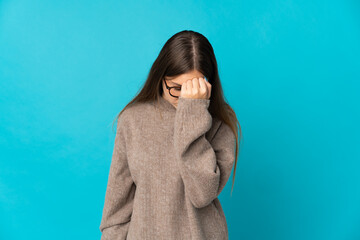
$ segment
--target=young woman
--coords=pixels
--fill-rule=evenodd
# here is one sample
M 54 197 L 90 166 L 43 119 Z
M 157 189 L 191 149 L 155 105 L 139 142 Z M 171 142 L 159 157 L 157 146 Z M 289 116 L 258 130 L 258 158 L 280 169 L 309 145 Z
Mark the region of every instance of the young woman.
M 182 31 L 171 37 L 165 44 L 154 63 L 143 87 L 137 95 L 117 116 L 117 130 L 105 197 L 105 202 L 100 227 L 102 234 L 101 240 L 129 240 L 215 239 L 219 240 L 228 239 L 228 228 L 224 213 L 218 197 L 229 179 L 235 161 L 233 184 L 238 152 L 238 125 L 241 133 L 240 125 L 232 108 L 225 102 L 218 72 L 217 64 L 212 46 L 204 36 L 194 31 Z

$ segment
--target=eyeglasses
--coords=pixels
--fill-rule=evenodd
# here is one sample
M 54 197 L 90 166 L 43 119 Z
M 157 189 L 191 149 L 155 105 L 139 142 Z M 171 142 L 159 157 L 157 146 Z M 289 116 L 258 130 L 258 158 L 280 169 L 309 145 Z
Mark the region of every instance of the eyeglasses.
M 169 87 L 166 82 L 165 78 L 163 78 L 163 79 L 165 83 L 166 88 L 169 90 L 169 93 L 172 97 L 179 98 L 181 91 L 181 87 Z
M 169 90 L 169 93 L 172 97 L 179 98 L 181 91 L 181 87 L 169 87 L 166 82 L 165 78 L 163 78 L 163 79 L 165 83 L 166 88 Z M 206 77 L 204 75 L 204 77 L 206 80 L 207 81 L 208 81 Z

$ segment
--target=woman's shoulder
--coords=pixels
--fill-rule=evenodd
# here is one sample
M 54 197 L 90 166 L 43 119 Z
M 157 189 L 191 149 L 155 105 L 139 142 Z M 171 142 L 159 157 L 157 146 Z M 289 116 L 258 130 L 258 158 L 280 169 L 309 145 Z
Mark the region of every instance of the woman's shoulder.
M 220 119 L 215 116 L 212 116 L 212 123 L 210 128 L 206 133 L 206 135 L 207 139 L 211 141 L 215 135 L 219 128 L 222 122 Z
M 148 115 L 150 111 L 153 111 L 152 106 L 149 102 L 136 102 L 129 105 L 128 105 L 124 108 L 119 116 L 119 122 L 126 123 L 130 121 L 142 119 Z
M 213 117 L 212 120 L 212 126 L 208 133 L 207 133 L 209 138 L 212 141 L 217 135 L 217 138 L 230 138 L 234 137 L 234 134 L 230 126 L 227 124 L 221 119 L 217 117 Z

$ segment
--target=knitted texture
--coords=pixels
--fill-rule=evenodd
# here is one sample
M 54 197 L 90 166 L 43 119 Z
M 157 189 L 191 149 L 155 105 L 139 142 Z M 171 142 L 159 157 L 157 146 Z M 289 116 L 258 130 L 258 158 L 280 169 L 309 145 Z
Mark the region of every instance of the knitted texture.
M 118 119 L 113 153 L 109 172 L 104 205 L 100 226 L 101 240 L 205 240 L 228 240 L 228 228 L 224 213 L 218 197 L 229 179 L 235 158 L 235 136 L 230 127 L 209 113 L 208 108 L 210 103 L 210 99 L 193 99 L 180 97 L 176 108 L 162 96 L 158 101 L 135 104 L 124 110 Z

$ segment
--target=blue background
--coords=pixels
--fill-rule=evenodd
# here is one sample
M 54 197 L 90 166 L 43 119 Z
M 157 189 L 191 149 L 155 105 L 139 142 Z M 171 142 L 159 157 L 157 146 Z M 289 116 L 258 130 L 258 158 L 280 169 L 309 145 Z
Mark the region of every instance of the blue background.
M 143 1 L 139 2 L 111 1 L 10 1 L 2 0 L 0 6 L 0 239 L 100 239 L 99 229 L 115 134 L 110 126 L 116 115 L 132 98 L 144 82 L 152 64 L 166 40 L 180 30 L 193 30 L 204 34 L 214 46 L 226 98 L 237 113 L 244 135 L 240 151 L 233 194 L 230 198 L 232 175 L 220 197 L 229 228 L 230 240 L 240 239 L 295 240 L 305 239 L 338 240 L 360 240 L 360 147 L 359 132 L 360 112 L 359 108 L 360 52 L 360 1 L 292 1 L 288 0 L 246 1 Z

